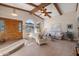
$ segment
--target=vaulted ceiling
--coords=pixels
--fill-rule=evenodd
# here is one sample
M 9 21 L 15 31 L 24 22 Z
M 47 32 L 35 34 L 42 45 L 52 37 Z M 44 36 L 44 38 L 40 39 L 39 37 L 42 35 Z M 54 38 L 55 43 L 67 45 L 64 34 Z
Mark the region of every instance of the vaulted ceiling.
M 39 17 L 43 19 L 48 17 L 49 18 L 60 15 L 64 15 L 62 14 L 72 11 L 76 11 L 78 6 L 78 4 L 76 3 L 1 3 L 0 5 L 3 5 L 9 7 L 14 8 L 28 12 L 35 15 L 35 16 Z

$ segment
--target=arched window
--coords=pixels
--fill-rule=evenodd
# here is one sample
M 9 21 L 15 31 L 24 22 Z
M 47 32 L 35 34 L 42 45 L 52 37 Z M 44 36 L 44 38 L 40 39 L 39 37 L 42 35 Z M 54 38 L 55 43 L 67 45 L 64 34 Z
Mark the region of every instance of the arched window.
M 29 20 L 26 20 L 26 31 L 27 33 L 34 32 L 34 23 L 31 19 L 27 19 Z

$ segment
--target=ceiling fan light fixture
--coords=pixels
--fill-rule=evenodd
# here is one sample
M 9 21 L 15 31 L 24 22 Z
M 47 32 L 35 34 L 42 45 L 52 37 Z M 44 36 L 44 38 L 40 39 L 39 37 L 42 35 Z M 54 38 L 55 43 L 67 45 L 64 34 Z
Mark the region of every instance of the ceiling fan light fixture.
M 46 11 L 48 9 L 45 8 L 44 10 Z
M 44 13 L 44 11 L 41 11 L 41 13 Z
M 40 14 L 44 16 L 45 14 L 44 13 Z

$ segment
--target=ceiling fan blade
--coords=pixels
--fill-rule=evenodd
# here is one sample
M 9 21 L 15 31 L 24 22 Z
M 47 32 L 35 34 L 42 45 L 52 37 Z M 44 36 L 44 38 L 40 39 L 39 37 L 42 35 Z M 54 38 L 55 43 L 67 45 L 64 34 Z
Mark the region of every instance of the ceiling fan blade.
M 52 17 L 48 14 L 47 16 L 50 18 Z
M 50 4 L 51 3 L 41 3 L 40 5 L 35 7 L 35 8 L 30 11 L 34 13 L 37 12 L 38 10 L 42 10 L 40 9 L 44 8 Z
M 46 12 L 44 16 L 48 16 L 50 18 L 52 17 Z
M 50 19 L 52 17 L 48 14 L 45 14 L 46 17 L 47 15 Z
M 51 16 L 47 14 L 44 14 L 44 16 L 49 16 L 47 17 L 51 18 Z M 42 15 L 41 13 L 40 15 Z
M 49 13 L 53 13 L 51 12 L 46 12 Z

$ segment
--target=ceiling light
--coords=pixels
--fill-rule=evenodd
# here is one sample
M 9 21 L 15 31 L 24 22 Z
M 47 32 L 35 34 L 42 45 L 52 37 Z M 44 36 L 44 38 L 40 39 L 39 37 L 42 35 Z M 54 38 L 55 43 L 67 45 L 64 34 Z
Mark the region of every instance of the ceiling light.
M 15 16 L 19 16 L 17 14 L 13 13 L 10 15 Z
M 15 11 L 15 9 L 13 9 L 13 11 L 11 15 L 14 16 L 18 16 Z

